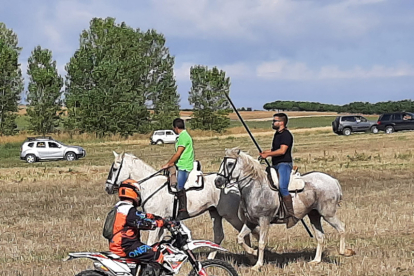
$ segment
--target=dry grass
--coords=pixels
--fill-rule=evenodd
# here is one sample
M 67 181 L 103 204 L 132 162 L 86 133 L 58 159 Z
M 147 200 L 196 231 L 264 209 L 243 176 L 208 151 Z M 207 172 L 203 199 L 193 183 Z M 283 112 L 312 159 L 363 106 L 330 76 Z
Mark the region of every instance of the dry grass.
M 395 133 L 391 135 L 356 134 L 348 137 L 337 136 L 325 130 L 295 131 L 295 162 L 302 172 L 317 170 L 327 172 L 338 178 L 343 188 L 344 199 L 338 215 L 347 225 L 347 247 L 357 251 L 355 256 L 347 258 L 338 256 L 339 237 L 332 227 L 324 223 L 327 239 L 321 265 L 312 266 L 307 263 L 315 253 L 315 240 L 309 238 L 301 225 L 288 230 L 280 225 L 272 225 L 267 252 L 265 256 L 266 263 L 261 273 L 252 272 L 250 268 L 252 264 L 235 241 L 237 233 L 225 222 L 226 238 L 222 245 L 232 253 L 218 256 L 233 261 L 241 275 L 414 275 L 414 244 L 414 222 L 412 202 L 414 188 L 414 132 Z M 106 176 L 113 158 L 111 150 L 132 152 L 154 166 L 159 168 L 173 153 L 173 145 L 151 146 L 138 142 L 108 142 L 102 143 L 86 143 L 88 157 L 75 162 L 47 162 L 30 165 L 22 162 L 15 168 L 0 168 L 0 192 L 1 196 L 0 211 L 3 215 L 0 218 L 0 275 L 73 275 L 91 266 L 91 262 L 81 261 L 61 262 L 68 252 L 80 251 L 107 250 L 107 245 L 101 234 L 103 219 L 111 205 L 116 202 L 116 198 L 105 193 L 103 189 Z M 237 146 L 253 155 L 258 155 L 249 137 L 230 136 L 195 139 L 196 156 L 201 161 L 205 172 L 217 171 L 225 148 Z M 206 214 L 187 222 L 195 238 L 212 239 L 211 222 Z M 257 135 L 258 142 L 264 147 L 271 144 L 271 134 Z

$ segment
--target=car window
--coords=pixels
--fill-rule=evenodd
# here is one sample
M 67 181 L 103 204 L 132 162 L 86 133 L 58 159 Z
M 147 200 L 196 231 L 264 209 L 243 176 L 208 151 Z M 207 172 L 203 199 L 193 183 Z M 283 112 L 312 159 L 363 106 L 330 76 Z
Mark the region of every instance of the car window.
M 396 120 L 402 120 L 402 114 L 393 114 L 393 119 Z
M 382 121 L 389 121 L 391 117 L 391 115 L 389 114 L 385 114 L 379 119 Z
M 157 133 L 156 131 L 154 135 L 165 135 L 165 132 L 163 131 L 157 131 Z
M 34 143 L 30 143 L 29 142 L 28 147 L 31 147 L 31 149 L 34 145 Z
M 344 116 L 342 119 L 342 121 L 349 122 L 355 122 L 356 120 L 354 116 Z
M 50 148 L 59 148 L 59 147 L 56 143 L 52 142 L 48 142 L 49 149 Z
M 404 114 L 403 119 L 404 120 L 412 120 L 413 118 L 414 117 L 410 114 Z
M 356 119 L 361 121 L 362 122 L 367 122 L 368 121 L 365 117 L 361 116 L 357 116 Z
M 45 142 L 38 142 L 37 144 L 37 148 L 45 148 L 46 146 L 45 147 Z
M 172 131 L 169 131 L 165 134 L 170 135 L 174 135 Z

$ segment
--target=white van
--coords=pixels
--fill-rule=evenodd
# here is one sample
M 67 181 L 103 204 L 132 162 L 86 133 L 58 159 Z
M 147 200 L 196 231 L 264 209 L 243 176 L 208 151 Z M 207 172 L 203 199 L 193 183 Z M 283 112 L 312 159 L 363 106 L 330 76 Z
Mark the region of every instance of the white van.
M 178 135 L 173 132 L 175 131 L 169 130 L 155 130 L 153 134 L 150 139 L 151 144 L 158 144 L 171 143 L 175 143 L 177 138 L 178 138 Z

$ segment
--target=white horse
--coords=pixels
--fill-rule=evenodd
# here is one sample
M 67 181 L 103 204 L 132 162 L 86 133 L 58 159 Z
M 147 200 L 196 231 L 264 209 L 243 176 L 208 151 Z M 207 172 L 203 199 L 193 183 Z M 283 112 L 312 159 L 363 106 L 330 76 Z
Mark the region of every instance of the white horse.
M 258 225 L 260 226 L 259 253 L 257 262 L 253 269 L 258 271 L 263 264 L 264 250 L 267 243 L 268 232 L 270 224 L 277 215 L 280 204 L 278 192 L 270 189 L 267 176 L 259 162 L 250 156 L 236 148 L 226 150 L 226 156 L 223 161 L 216 182 L 217 187 L 221 188 L 229 184 L 233 185 L 231 181 L 237 181 L 237 185 L 241 193 L 241 201 L 245 214 L 246 222 L 238 236 L 238 243 L 250 254 L 257 255 L 257 250 L 254 250 L 242 240 L 247 235 Z M 293 195 L 293 201 L 295 216 L 300 219 L 307 215 L 316 234 L 316 238 L 318 243 L 314 260 L 310 263 L 319 263 L 321 259 L 324 234 L 321 223 L 321 217 L 340 233 L 340 242 L 339 253 L 346 256 L 350 256 L 354 253 L 351 249 L 345 250 L 345 226 L 336 216 L 337 207 L 342 197 L 341 187 L 336 179 L 324 173 L 318 172 L 312 172 L 307 174 L 302 175 L 305 185 L 304 191 Z
M 220 244 L 224 238 L 224 234 L 222 222 L 223 217 L 236 229 L 240 231 L 244 223 L 239 218 L 238 210 L 239 212 L 240 194 L 237 189 L 227 189 L 226 191 L 216 188 L 214 183 L 217 173 L 204 176 L 204 188 L 201 190 L 187 190 L 188 210 L 190 217 L 198 216 L 208 210 L 213 221 L 214 239 L 215 243 Z M 142 207 L 145 212 L 152 213 L 164 217 L 171 217 L 173 214 L 173 209 L 174 195 L 170 193 L 167 184 L 167 177 L 163 175 L 157 175 L 141 183 L 140 187 Z M 106 191 L 109 195 L 115 193 L 123 180 L 130 179 L 140 180 L 157 173 L 157 171 L 137 157 L 133 155 L 124 153 L 120 154 L 114 153 L 115 159 L 110 170 L 106 183 Z M 162 236 L 163 232 L 158 230 L 150 231 L 147 243 L 152 244 L 160 240 Z M 245 242 L 250 244 L 250 240 L 247 236 Z M 208 258 L 213 258 L 216 253 L 212 253 Z M 253 233 L 258 237 L 258 232 Z

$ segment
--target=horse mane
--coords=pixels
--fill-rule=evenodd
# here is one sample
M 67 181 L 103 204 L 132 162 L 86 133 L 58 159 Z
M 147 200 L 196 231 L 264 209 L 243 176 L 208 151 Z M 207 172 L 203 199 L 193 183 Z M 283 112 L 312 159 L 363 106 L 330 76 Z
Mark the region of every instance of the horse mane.
M 230 157 L 237 158 L 239 158 L 243 160 L 243 166 L 242 170 L 248 175 L 252 175 L 252 178 L 260 180 L 260 183 L 265 183 L 267 180 L 267 175 L 262 166 L 258 161 L 246 153 L 242 151 L 241 152 L 238 148 L 235 148 L 227 150 L 226 155 Z
M 143 169 L 151 172 L 155 172 L 156 170 L 151 166 L 145 162 L 141 159 L 135 156 L 134 154 L 130 153 L 125 153 L 125 156 L 129 156 L 128 157 L 132 158 L 133 163 L 135 160 L 140 161 L 140 165 L 141 165 Z

